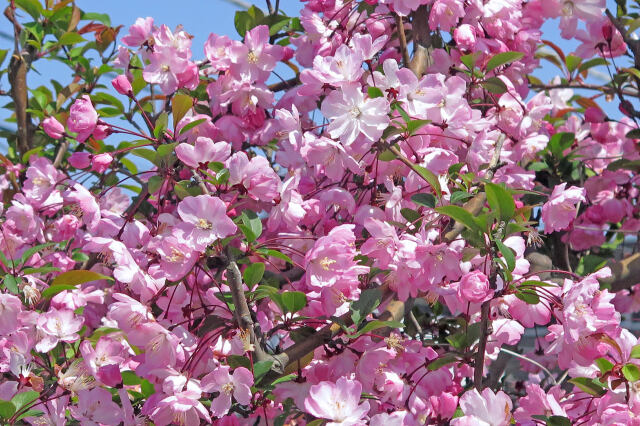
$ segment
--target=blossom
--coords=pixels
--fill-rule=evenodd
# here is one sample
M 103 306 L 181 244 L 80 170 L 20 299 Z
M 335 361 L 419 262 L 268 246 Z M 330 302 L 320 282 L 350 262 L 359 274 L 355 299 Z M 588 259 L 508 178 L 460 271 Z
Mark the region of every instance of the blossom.
M 477 270 L 464 274 L 460 282 L 458 293 L 459 297 L 466 302 L 477 303 L 481 303 L 490 298 L 492 291 L 490 288 L 489 281 L 486 275 L 480 271 Z
M 464 416 L 453 420 L 452 425 L 456 425 L 460 426 L 470 424 L 496 426 L 506 426 L 510 424 L 511 418 L 512 402 L 508 395 L 501 391 L 494 393 L 491 389 L 487 388 L 480 393 L 477 389 L 468 391 L 462 395 L 459 402 Z
M 281 183 L 280 179 L 271 167 L 267 159 L 261 156 L 255 156 L 250 160 L 244 152 L 237 152 L 227 160 L 226 165 L 229 170 L 229 177 L 228 184 L 232 186 L 235 185 L 241 185 L 248 193 L 252 198 L 269 202 L 278 196 Z
M 65 129 L 63 125 L 54 117 L 48 117 L 42 121 L 42 125 L 43 129 L 47 134 L 49 136 L 54 139 L 59 139 L 63 137 Z
M 194 145 L 187 143 L 180 143 L 175 149 L 177 157 L 184 163 L 190 167 L 195 168 L 205 167 L 211 162 L 223 162 L 231 155 L 231 146 L 226 142 L 220 142 L 214 143 L 211 139 L 204 137 L 197 137 Z
M 80 142 L 83 142 L 90 137 L 97 125 L 98 115 L 93 106 L 90 97 L 87 95 L 83 95 L 83 97 L 76 100 L 70 109 L 69 118 L 67 121 L 67 126 L 70 131 L 77 133 L 76 139 Z
M 219 417 L 227 413 L 232 404 L 232 396 L 239 403 L 243 405 L 249 404 L 251 400 L 251 392 L 250 388 L 253 384 L 253 377 L 250 371 L 243 367 L 239 367 L 235 369 L 232 375 L 228 374 L 230 370 L 228 366 L 220 366 L 202 378 L 201 385 L 204 392 L 219 392 L 219 396 L 212 401 L 211 407 L 211 411 L 214 416 Z
M 217 240 L 226 237 L 235 233 L 237 228 L 231 219 L 227 216 L 226 211 L 227 208 L 224 202 L 218 198 L 207 195 L 201 195 L 193 197 L 187 197 L 178 204 L 178 213 L 185 222 L 192 225 L 189 233 L 190 237 L 194 239 L 196 247 L 203 248 Z
M 54 348 L 60 341 L 71 343 L 75 341 L 79 338 L 78 332 L 82 327 L 84 320 L 80 317 L 76 317 L 72 310 L 58 310 L 53 308 L 45 313 L 40 314 L 37 320 L 37 329 L 40 333 L 41 337 L 35 347 L 38 352 L 47 352 Z
M 233 63 L 232 68 L 237 74 L 248 73 L 252 80 L 261 81 L 266 80 L 269 74 L 275 67 L 277 62 L 283 58 L 283 50 L 282 46 L 269 44 L 269 28 L 265 25 L 260 25 L 253 28 L 245 34 L 245 38 L 244 43 L 234 43 L 229 49 L 229 57 Z
M 344 145 L 351 145 L 361 133 L 371 142 L 379 139 L 389 122 L 388 112 L 389 105 L 386 99 L 382 97 L 370 99 L 364 96 L 358 85 L 351 84 L 331 92 L 323 102 L 321 108 L 322 114 L 331 121 L 327 129 L 332 138 L 339 138 Z
M 0 323 L 0 335 L 7 335 L 12 333 L 17 330 L 20 326 L 18 318 L 22 310 L 23 306 L 19 298 L 13 295 L 2 293 L 0 293 L 0 317 L 3 319 Z
M 107 390 L 99 387 L 89 390 L 80 390 L 78 393 L 78 404 L 70 407 L 71 415 L 83 424 L 106 424 L 113 425 L 118 424 L 121 420 L 121 411 L 118 405 L 112 401 L 111 393 Z
M 119 75 L 111 81 L 112 85 L 117 92 L 123 95 L 129 96 L 133 95 L 132 86 L 128 78 L 124 75 Z
M 586 193 L 585 189 L 573 186 L 565 190 L 566 183 L 556 185 L 551 195 L 546 203 L 542 206 L 542 220 L 544 224 L 545 233 L 549 233 L 566 229 L 570 226 L 571 222 L 575 219 L 577 211 L 576 205 L 580 202 L 586 201 L 585 197 Z
M 304 403 L 304 410 L 318 418 L 332 420 L 327 425 L 352 425 L 363 424 L 363 418 L 369 410 L 370 406 L 368 400 L 360 404 L 360 400 L 362 391 L 362 386 L 360 382 L 356 380 L 350 380 L 344 377 L 340 377 L 336 382 L 323 381 L 313 386 L 309 390 L 309 394 Z

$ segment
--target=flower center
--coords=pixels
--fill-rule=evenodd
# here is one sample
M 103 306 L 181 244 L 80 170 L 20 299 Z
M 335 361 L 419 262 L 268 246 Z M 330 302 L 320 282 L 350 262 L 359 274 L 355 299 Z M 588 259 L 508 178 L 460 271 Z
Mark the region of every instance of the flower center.
M 254 51 L 250 50 L 248 54 L 247 55 L 247 59 L 249 63 L 254 64 L 258 63 L 258 57 L 255 53 Z
M 320 262 L 321 267 L 326 271 L 329 271 L 332 264 L 336 263 L 336 260 L 330 259 L 328 257 L 324 257 Z
M 354 118 L 358 118 L 360 117 L 362 113 L 360 109 L 356 106 L 353 106 L 350 110 L 349 112 L 352 117 Z
M 200 218 L 198 221 L 198 223 L 197 227 L 200 229 L 207 230 L 211 230 L 212 228 L 212 224 L 208 221 L 205 219 Z
M 573 14 L 574 9 L 574 5 L 572 1 L 565 1 L 561 12 L 563 16 L 568 17 L 572 16 Z
M 166 258 L 171 262 L 179 262 L 183 260 L 184 258 L 184 254 L 175 248 L 172 248 L 171 251 L 172 251 L 171 255 Z
M 234 384 L 231 382 L 224 384 L 221 389 L 223 393 L 227 394 L 225 395 L 230 395 L 233 393 L 234 389 Z

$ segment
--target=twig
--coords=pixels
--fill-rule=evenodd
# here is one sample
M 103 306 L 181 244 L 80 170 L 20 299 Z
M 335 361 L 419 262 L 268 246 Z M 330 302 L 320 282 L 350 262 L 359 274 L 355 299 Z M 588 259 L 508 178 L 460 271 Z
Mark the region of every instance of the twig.
M 488 180 L 492 179 L 496 169 L 498 167 L 502 148 L 506 137 L 503 133 L 499 135 L 496 145 L 485 176 Z M 479 193 L 463 205 L 463 208 L 475 216 L 481 211 L 486 201 L 486 193 L 482 192 Z M 458 237 L 465 228 L 461 223 L 456 223 L 450 231 L 446 233 L 444 237 L 445 241 L 452 241 Z
M 410 67 L 410 60 L 409 53 L 407 47 L 407 41 L 403 21 L 401 16 L 396 13 L 394 14 L 397 30 L 398 30 L 400 47 L 404 65 L 406 67 Z
M 501 346 L 500 351 L 508 354 L 518 358 L 526 361 L 538 367 L 544 371 L 549 377 L 552 381 L 554 386 L 558 384 L 556 380 L 550 371 L 538 362 L 523 355 L 505 348 Z
M 413 59 L 410 64 L 410 68 L 416 76 L 421 77 L 427 68 L 433 64 L 433 60 L 432 53 L 434 48 L 431 34 L 428 22 L 430 11 L 430 6 L 422 5 L 413 13 L 412 28 L 412 35 L 414 51 Z
M 490 300 L 483 302 L 481 309 L 481 334 L 474 362 L 474 385 L 477 390 L 480 391 L 484 388 L 483 384 L 484 364 L 487 340 L 490 333 L 489 330 L 489 326 Z
M 201 190 L 202 190 L 204 194 L 209 195 L 210 195 L 210 193 L 205 183 L 202 178 L 195 169 L 192 172 L 194 178 Z
M 61 164 L 68 149 L 70 142 L 70 141 L 65 139 L 60 146 L 57 152 L 53 165 L 54 168 L 58 168 Z

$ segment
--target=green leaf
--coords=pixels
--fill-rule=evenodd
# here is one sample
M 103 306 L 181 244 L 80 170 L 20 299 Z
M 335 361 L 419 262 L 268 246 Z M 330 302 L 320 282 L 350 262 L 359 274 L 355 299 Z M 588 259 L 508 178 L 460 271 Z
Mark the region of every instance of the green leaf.
M 265 268 L 265 264 L 261 262 L 253 263 L 246 268 L 243 273 L 243 279 L 247 286 L 251 287 L 260 282 L 264 274 Z
M 36 391 L 31 390 L 29 391 L 23 392 L 14 396 L 11 400 L 15 407 L 16 407 L 16 411 L 22 408 L 38 399 L 40 393 Z
M 611 371 L 614 366 L 614 364 L 605 358 L 599 358 L 595 360 L 595 364 L 597 365 L 600 370 L 601 373 L 604 374 L 610 371 Z
M 202 118 L 202 119 L 195 120 L 187 124 L 183 127 L 180 129 L 179 134 L 181 135 L 201 124 L 207 120 L 206 118 Z
M 121 374 L 123 380 L 123 384 L 129 386 L 133 386 L 141 384 L 143 379 L 139 377 L 132 371 L 122 371 Z
M 153 132 L 155 138 L 159 138 L 167 128 L 168 124 L 168 116 L 167 112 L 163 112 L 157 119 L 155 123 L 154 131 Z
M 0 399 L 0 418 L 9 419 L 11 418 L 16 411 L 16 408 L 14 404 L 8 401 L 1 401 Z
M 630 358 L 637 359 L 639 359 L 640 357 L 640 344 L 638 345 L 633 346 L 631 351 Z
M 144 159 L 156 165 L 158 165 L 157 158 L 157 154 L 155 150 L 144 148 L 138 148 L 130 151 L 130 153 L 136 156 Z
M 571 73 L 578 68 L 582 60 L 580 57 L 572 55 L 568 55 L 565 59 L 565 63 L 569 72 Z
M 572 145 L 575 139 L 575 135 L 572 133 L 564 132 L 560 132 L 553 135 L 550 140 L 548 144 L 548 148 L 555 158 L 563 158 L 563 152 Z
M 571 422 L 567 417 L 555 415 L 551 415 L 553 416 L 549 416 L 546 420 L 546 426 L 571 426 Z
M 231 355 L 227 357 L 227 362 L 230 367 L 234 369 L 238 367 L 244 367 L 248 369 L 251 369 L 251 364 L 250 359 L 244 356 L 235 355 Z
M 437 207 L 435 210 L 439 213 L 450 217 L 457 222 L 462 224 L 471 230 L 483 234 L 484 230 L 478 225 L 474 219 L 473 215 L 461 207 L 452 205 L 447 206 Z
M 602 65 L 606 65 L 609 63 L 603 58 L 595 58 L 581 63 L 578 68 L 578 72 L 581 73 L 593 67 Z
M 256 383 L 260 382 L 261 379 L 270 371 L 273 361 L 262 361 L 254 363 L 253 367 L 254 381 Z
M 258 252 L 265 255 L 265 256 L 269 256 L 281 259 L 288 263 L 293 264 L 293 262 L 291 258 L 287 255 L 276 250 L 272 249 L 259 249 Z
M 406 208 L 401 208 L 400 214 L 409 222 L 414 223 L 416 223 L 419 219 L 420 221 L 421 216 L 418 212 L 412 209 Z
M 51 286 L 42 291 L 41 296 L 43 299 L 47 299 L 51 298 L 57 294 L 62 292 L 62 291 L 75 289 L 76 287 L 75 285 L 71 285 L 61 284 L 62 285 Z
M 450 201 L 451 204 L 455 204 L 459 202 L 462 202 L 468 199 L 474 197 L 472 196 L 474 195 L 464 191 L 456 191 L 451 194 Z
M 505 93 L 509 90 L 506 85 L 502 80 L 497 77 L 491 77 L 480 84 L 489 92 L 495 94 L 501 94 Z
M 606 390 L 600 382 L 595 379 L 593 379 L 582 377 L 574 378 L 567 381 L 573 384 L 579 388 L 579 389 L 588 394 L 599 397 L 604 395 L 606 392 Z
M 454 363 L 458 361 L 458 359 L 456 355 L 449 353 L 447 353 L 442 356 L 429 363 L 427 367 L 428 370 L 433 371 L 437 370 L 447 365 Z
M 465 65 L 470 72 L 475 66 L 475 64 L 477 60 L 478 53 L 471 53 L 473 54 L 469 54 L 461 56 L 460 59 L 461 63 Z
M 65 272 L 59 275 L 52 281 L 51 286 L 64 285 L 71 285 L 76 286 L 88 282 L 100 280 L 105 280 L 114 281 L 113 278 L 96 272 L 88 270 L 73 270 Z
M 487 63 L 486 68 L 486 72 L 489 72 L 500 66 L 508 64 L 521 59 L 524 57 L 524 54 L 521 52 L 508 51 L 510 52 L 503 52 L 496 55 L 491 58 Z
M 523 289 L 515 293 L 516 297 L 528 304 L 533 305 L 537 305 L 540 301 L 540 299 L 538 295 L 534 290 L 527 289 Z
M 40 410 L 36 410 L 32 409 L 26 411 L 19 415 L 16 419 L 18 421 L 24 418 L 29 417 L 41 417 L 44 413 Z
M 282 303 L 286 310 L 292 313 L 296 313 L 305 307 L 307 303 L 307 299 L 305 293 L 297 291 L 288 291 L 281 294 Z
M 193 105 L 193 100 L 190 96 L 183 94 L 178 94 L 173 97 L 172 102 L 172 106 L 173 126 L 175 130 L 177 124 L 186 114 L 190 110 Z
M 416 204 L 432 208 L 434 208 L 436 204 L 436 199 L 434 195 L 429 193 L 423 193 L 419 194 L 416 194 L 412 196 L 411 195 L 411 200 Z
M 272 385 L 276 385 L 276 384 L 290 381 L 296 378 L 297 376 L 297 374 L 289 374 L 282 377 L 280 377 L 275 380 L 270 384 Z
M 630 382 L 635 382 L 639 380 L 640 378 L 640 369 L 637 365 L 630 363 L 623 365 L 622 370 L 623 376 Z
M 3 281 L 5 288 L 14 294 L 18 294 L 19 292 L 18 283 L 17 278 L 10 274 L 6 274 Z
M 35 19 L 33 20 L 38 20 L 43 10 L 41 4 L 39 0 L 15 0 L 15 4 L 19 7 L 25 11 Z
M 30 248 L 24 252 L 19 260 L 19 264 L 24 264 L 26 262 L 35 254 L 45 249 L 53 246 L 57 244 L 54 242 L 48 242 L 50 243 L 46 243 L 34 246 Z
M 83 13 L 81 19 L 84 20 L 91 20 L 100 22 L 108 26 L 111 26 L 111 22 L 110 18 L 108 14 L 89 12 L 91 13 Z
M 640 129 L 634 129 L 626 133 L 625 137 L 629 139 L 640 139 Z
M 440 184 L 438 178 L 435 174 L 424 167 L 418 165 L 414 165 L 414 170 L 422 177 L 427 181 L 436 192 L 438 198 L 440 198 L 442 192 Z
M 178 142 L 174 143 L 163 144 L 157 147 L 157 158 L 159 159 L 163 159 L 167 157 L 173 153 L 175 148 L 177 144 L 177 143 Z
M 502 242 L 496 239 L 495 243 L 506 262 L 509 271 L 513 271 L 515 267 L 515 255 L 511 248 L 507 246 Z
M 355 338 L 374 330 L 386 327 L 393 328 L 402 328 L 405 326 L 401 322 L 395 321 L 388 321 L 374 320 L 367 323 L 359 330 L 354 334 L 347 335 L 351 338 Z
M 244 210 L 241 215 L 241 219 L 244 225 L 247 229 L 251 231 L 251 236 L 245 234 L 249 242 L 253 242 L 259 238 L 262 233 L 262 222 L 255 212 L 251 210 Z
M 407 123 L 407 131 L 408 131 L 410 135 L 414 135 L 419 129 L 432 122 L 430 121 L 432 120 L 419 119 L 415 119 L 410 121 Z
M 485 183 L 485 191 L 487 196 L 487 200 L 492 210 L 498 212 L 501 220 L 507 222 L 511 220 L 515 213 L 515 203 L 512 194 L 506 189 L 502 185 L 498 185 L 493 183 Z
M 384 94 L 381 89 L 380 89 L 376 87 L 370 86 L 367 90 L 369 98 L 373 98 L 384 97 Z
M 147 187 L 149 192 L 149 194 L 154 194 L 158 191 L 159 191 L 162 186 L 164 179 L 163 177 L 158 175 L 154 175 L 149 178 L 147 183 Z
M 377 288 L 368 289 L 361 292 L 359 299 L 352 302 L 350 308 L 352 321 L 357 326 L 371 313 L 374 311 L 381 302 L 382 298 L 382 294 L 381 290 Z
M 58 40 L 58 44 L 63 45 L 72 45 L 85 42 L 87 41 L 81 35 L 76 32 L 67 32 L 63 34 L 62 34 Z
M 391 151 L 389 150 L 384 150 L 378 154 L 378 160 L 386 162 L 391 161 L 397 158 L 395 154 Z

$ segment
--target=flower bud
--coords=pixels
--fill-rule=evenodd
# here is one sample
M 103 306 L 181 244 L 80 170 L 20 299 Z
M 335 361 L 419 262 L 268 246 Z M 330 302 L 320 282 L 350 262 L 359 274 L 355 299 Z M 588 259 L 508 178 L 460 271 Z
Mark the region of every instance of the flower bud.
M 92 161 L 92 170 L 100 173 L 104 173 L 110 165 L 114 158 L 108 153 L 104 153 L 93 156 Z
M 74 152 L 70 157 L 68 161 L 74 168 L 79 169 L 85 169 L 91 165 L 91 161 L 92 155 L 87 152 Z
M 42 121 L 42 125 L 43 129 L 48 136 L 55 139 L 60 139 L 64 134 L 65 128 L 56 118 L 52 117 L 48 117 Z
M 464 275 L 460 281 L 459 292 L 459 297 L 466 302 L 477 303 L 481 303 L 490 298 L 491 292 L 489 281 L 486 275 L 479 271 L 473 271 Z
M 608 22 L 602 25 L 602 33 L 604 38 L 607 42 L 609 44 L 611 43 L 613 36 L 613 29 L 612 25 Z
M 120 75 L 115 78 L 111 82 L 116 91 L 121 94 L 127 96 L 133 96 L 132 86 L 128 79 L 125 75 Z

